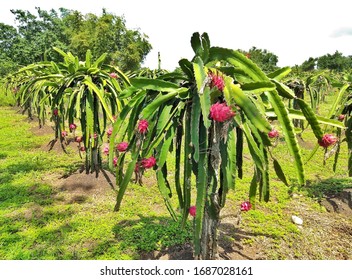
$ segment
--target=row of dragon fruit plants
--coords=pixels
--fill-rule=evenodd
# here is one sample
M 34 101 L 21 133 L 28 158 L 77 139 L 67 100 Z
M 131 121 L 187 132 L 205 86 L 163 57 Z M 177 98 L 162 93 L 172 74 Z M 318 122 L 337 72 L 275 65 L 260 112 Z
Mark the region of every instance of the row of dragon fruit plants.
M 264 73 L 249 57 L 238 51 L 219 47 L 212 47 L 207 34 L 194 33 L 191 39 L 194 56 L 191 60 L 181 59 L 177 70 L 173 72 L 159 70 L 128 74 L 124 73 L 114 66 L 104 64 L 105 54 L 93 62 L 90 50 L 86 54 L 85 62 L 70 54 L 54 48 L 63 58 L 63 63 L 43 62 L 26 66 L 13 76 L 17 99 L 20 105 L 31 114 L 37 114 L 41 126 L 50 118 L 55 127 L 55 138 L 63 144 L 71 139 L 77 142 L 79 152 L 85 159 L 86 172 L 99 172 L 104 165 L 116 174 L 118 189 L 115 211 L 120 210 L 125 192 L 134 174 L 136 181 L 141 184 L 145 169 L 154 169 L 160 193 L 171 216 L 184 226 L 190 215 L 194 221 L 194 256 L 199 259 L 214 259 L 217 255 L 217 232 L 220 221 L 220 212 L 225 205 L 227 192 L 235 187 L 236 178 L 243 178 L 243 148 L 246 142 L 254 164 L 253 178 L 248 189 L 248 200 L 239 205 L 243 212 L 255 207 L 256 199 L 268 201 L 270 197 L 269 167 L 272 163 L 278 178 L 288 185 L 284 171 L 272 152 L 279 136 L 283 139 L 293 159 L 299 185 L 305 185 L 304 165 L 296 136 L 297 128 L 292 120 L 306 121 L 316 138 L 317 148 L 322 147 L 326 155 L 339 152 L 338 147 L 344 142 L 351 146 L 351 121 L 350 76 L 340 83 L 335 83 L 337 97 L 327 117 L 316 115 L 317 93 L 313 83 L 323 76 L 310 77 L 310 83 L 305 83 L 304 89 L 310 93 L 310 103 L 303 97 L 297 94 L 297 87 L 287 82 L 291 70 L 288 66 L 268 74 Z M 174 155 L 172 183 L 169 177 L 170 163 L 167 159 L 170 152 Z M 177 211 L 170 199 L 176 192 L 178 204 Z M 197 180 L 192 184 L 192 176 Z

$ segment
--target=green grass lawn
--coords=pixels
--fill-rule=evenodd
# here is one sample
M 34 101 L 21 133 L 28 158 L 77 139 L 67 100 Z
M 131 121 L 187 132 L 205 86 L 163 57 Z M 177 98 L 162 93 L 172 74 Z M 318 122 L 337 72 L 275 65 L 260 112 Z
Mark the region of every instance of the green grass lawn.
M 62 203 L 57 189 L 49 183 L 51 178 L 55 178 L 59 175 L 69 174 L 78 168 L 82 162 L 77 153 L 70 151 L 69 154 L 43 151 L 39 148 L 51 139 L 51 135 L 36 136 L 29 130 L 36 123 L 28 123 L 26 117 L 9 108 L 0 107 L 0 259 L 137 259 L 141 250 L 156 250 L 167 246 L 186 243 L 191 237 L 189 227 L 184 232 L 180 232 L 179 225 L 172 220 L 162 205 L 162 201 L 155 186 L 151 190 L 135 185 L 131 186 L 122 210 L 116 214 L 113 210 L 115 199 L 115 194 L 112 190 L 98 200 L 89 199 L 84 203 Z M 156 210 L 155 204 L 159 205 Z
M 192 242 L 191 219 L 185 230 L 180 230 L 180 225 L 171 219 L 164 205 L 151 171 L 146 174 L 146 186 L 131 184 L 128 189 L 120 212 L 113 212 L 116 192 L 106 186 L 100 195 L 95 196 L 88 192 L 83 202 L 65 201 L 65 194 L 55 182 L 62 176 L 69 176 L 81 166 L 82 160 L 74 150 L 70 150 L 66 153 L 44 151 L 41 147 L 52 139 L 52 135 L 35 136 L 32 129 L 36 124 L 9 107 L 0 107 L 0 259 L 138 259 L 144 253 Z M 256 202 L 256 209 L 242 214 L 240 226 L 233 224 L 233 220 L 226 218 L 237 213 L 241 202 L 247 200 L 253 165 L 250 159 L 248 150 L 245 150 L 244 178 L 236 181 L 236 188 L 229 193 L 226 206 L 223 211 L 224 226 L 220 228 L 220 245 L 235 246 L 237 241 L 246 248 L 255 248 L 261 244 L 257 250 L 264 250 L 262 258 L 303 258 L 307 257 L 292 243 L 300 239 L 308 246 L 318 240 L 306 239 L 303 231 L 290 221 L 291 215 L 328 217 L 325 209 L 319 205 L 318 200 L 328 191 L 337 191 L 352 187 L 352 180 L 347 177 L 347 147 L 343 144 L 336 174 L 332 172 L 333 158 L 329 159 L 323 166 L 323 150 L 320 148 L 313 158 L 305 165 L 308 187 L 300 188 L 296 185 L 294 165 L 282 138 L 272 153 L 281 163 L 291 183 L 289 188 L 278 180 L 273 170 L 271 170 L 271 198 L 268 203 Z M 316 142 L 312 133 L 308 130 L 303 133 L 304 142 L 302 153 L 304 160 L 308 158 Z M 335 258 L 324 251 L 312 254 L 312 258 Z M 347 251 L 347 256 L 352 258 L 351 252 Z M 168 160 L 174 160 L 171 154 Z

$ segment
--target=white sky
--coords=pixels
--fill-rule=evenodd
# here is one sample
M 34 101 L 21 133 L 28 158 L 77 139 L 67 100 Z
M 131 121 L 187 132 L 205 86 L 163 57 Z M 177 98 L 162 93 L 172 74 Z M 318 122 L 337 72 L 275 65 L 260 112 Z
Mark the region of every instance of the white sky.
M 84 14 L 90 12 L 100 15 L 103 8 L 118 16 L 125 16 L 127 28 L 138 28 L 148 36 L 153 49 L 147 57 L 144 65 L 153 69 L 157 67 L 157 51 L 161 53 L 162 68 L 173 70 L 181 58 L 192 59 L 193 53 L 190 44 L 190 39 L 193 32 L 208 32 L 212 46 L 219 46 L 228 48 L 248 50 L 253 46 L 273 52 L 279 57 L 279 66 L 292 66 L 296 64 L 300 64 L 311 56 L 316 57 L 335 52 L 337 50 L 345 55 L 352 55 L 352 0 L 336 0 L 332 1 L 324 0 L 241 0 L 179 0 L 175 1 L 157 0 L 98 0 L 94 1 L 82 0 L 9 0 L 1 2 L 0 21 L 7 24 L 14 25 L 14 17 L 9 9 L 19 9 L 28 10 L 34 13 L 37 6 L 47 11 L 52 8 L 56 10 L 61 7 L 80 11 Z

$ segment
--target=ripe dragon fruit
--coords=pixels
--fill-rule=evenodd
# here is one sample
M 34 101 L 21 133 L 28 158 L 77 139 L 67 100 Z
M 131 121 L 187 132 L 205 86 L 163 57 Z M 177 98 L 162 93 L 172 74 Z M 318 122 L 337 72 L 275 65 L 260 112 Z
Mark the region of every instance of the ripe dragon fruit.
M 211 89 L 215 87 L 220 91 L 222 92 L 225 86 L 225 84 L 224 80 L 222 76 L 212 72 L 209 72 L 208 76 L 211 80 L 210 83 L 210 87 Z
M 123 142 L 119 143 L 116 147 L 116 149 L 120 152 L 125 152 L 128 148 L 128 143 L 126 142 Z
M 210 118 L 211 118 L 215 121 L 219 122 L 223 122 L 228 120 L 232 118 L 235 114 L 229 106 L 224 102 L 225 103 L 218 103 L 220 102 L 213 104 L 210 109 Z
M 138 126 L 138 130 L 141 134 L 145 134 L 147 132 L 148 128 L 149 125 L 147 120 L 143 119 L 139 121 Z
M 189 209 L 189 214 L 194 217 L 196 216 L 196 206 L 191 206 Z
M 279 136 L 279 132 L 277 130 L 273 129 L 268 133 L 268 137 L 271 138 L 277 138 Z
M 336 136 L 335 136 L 331 134 L 326 134 L 321 138 L 323 139 L 318 140 L 318 144 L 323 147 L 326 148 L 336 143 L 337 141 L 337 140 Z
M 144 159 L 141 161 L 141 166 L 146 169 L 148 169 L 154 167 L 155 163 L 156 165 L 156 160 L 152 155 L 150 158 Z
M 241 205 L 241 211 L 248 211 L 250 210 L 252 206 L 250 202 L 248 201 L 244 201 L 246 202 L 242 202 Z

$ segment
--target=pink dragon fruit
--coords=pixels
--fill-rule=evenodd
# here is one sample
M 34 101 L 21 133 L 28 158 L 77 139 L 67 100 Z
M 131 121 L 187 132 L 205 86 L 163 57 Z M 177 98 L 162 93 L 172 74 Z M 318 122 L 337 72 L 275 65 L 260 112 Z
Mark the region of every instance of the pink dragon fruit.
M 215 121 L 219 122 L 223 122 L 228 120 L 232 118 L 235 114 L 231 109 L 225 102 L 223 103 L 218 103 L 220 102 L 213 104 L 210 109 L 210 118 L 211 118 Z
M 154 167 L 155 163 L 156 165 L 156 160 L 152 155 L 150 158 L 144 159 L 141 161 L 141 166 L 146 169 L 148 169 Z
M 248 201 L 244 201 L 246 202 L 242 202 L 241 205 L 241 211 L 248 211 L 250 210 L 252 206 L 250 202 Z
M 334 135 L 330 134 L 327 134 L 323 135 L 322 139 L 318 140 L 318 144 L 323 147 L 326 148 L 336 143 L 337 142 L 337 138 Z
M 119 152 L 125 152 L 128 148 L 128 143 L 126 142 L 123 142 L 119 143 L 116 147 Z
M 145 134 L 147 132 L 148 128 L 149 125 L 147 120 L 143 119 L 139 121 L 138 126 L 138 130 L 141 134 Z
M 191 206 L 189 209 L 189 214 L 193 217 L 197 216 L 196 215 L 196 206 Z

